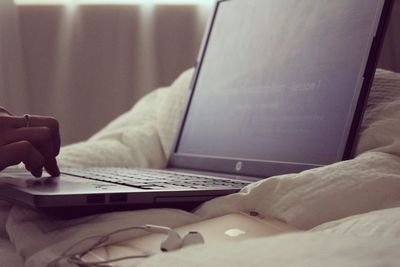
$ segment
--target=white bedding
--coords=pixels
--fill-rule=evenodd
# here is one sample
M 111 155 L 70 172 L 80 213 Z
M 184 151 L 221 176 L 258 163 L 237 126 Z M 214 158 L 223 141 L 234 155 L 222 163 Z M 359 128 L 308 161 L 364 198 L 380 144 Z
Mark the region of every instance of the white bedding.
M 305 233 L 301 234 L 293 234 L 261 239 L 255 239 L 239 243 L 214 245 L 187 249 L 179 252 L 165 255 L 156 256 L 139 266 L 144 267 L 167 266 L 218 266 L 241 267 L 246 266 L 324 267 L 360 267 L 373 266 L 398 267 L 400 260 L 398 255 L 399 243 L 398 238 L 364 237 L 358 237 L 344 236 L 321 233 Z
M 352 160 L 300 173 L 273 177 L 249 186 L 238 193 L 210 201 L 199 208 L 194 214 L 171 209 L 124 212 L 98 215 L 67 221 L 56 221 L 20 207 L 13 207 L 9 213 L 7 206 L 2 206 L 0 221 L 6 220 L 5 237 L 9 236 L 12 243 L 29 267 L 43 266 L 78 238 L 106 232 L 132 225 L 146 223 L 159 224 L 173 227 L 236 211 L 253 210 L 265 215 L 271 215 L 309 232 L 265 239 L 254 240 L 228 245 L 216 245 L 191 248 L 150 258 L 142 266 L 257 266 L 270 264 L 276 266 L 399 266 L 400 260 L 396 253 L 400 247 L 400 195 L 400 89 L 400 75 L 378 70 L 371 99 L 363 126 L 357 150 L 359 156 Z M 59 161 L 65 166 L 81 165 L 85 166 L 164 167 L 178 126 L 191 75 L 190 71 L 184 74 L 168 89 L 160 89 L 148 95 L 129 112 L 120 117 L 88 141 L 64 148 Z M 21 259 L 15 254 L 11 253 L 10 260 Z M 142 234 L 141 232 L 132 232 L 129 238 Z M 10 243 L 7 248 L 10 252 Z

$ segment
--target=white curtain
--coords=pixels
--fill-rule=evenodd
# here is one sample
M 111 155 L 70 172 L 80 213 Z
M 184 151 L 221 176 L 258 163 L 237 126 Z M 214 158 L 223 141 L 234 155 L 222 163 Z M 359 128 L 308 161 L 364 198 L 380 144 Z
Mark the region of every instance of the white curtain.
M 193 66 L 201 41 L 203 32 L 211 6 L 195 4 L 187 5 L 69 5 L 48 6 L 28 5 L 18 6 L 21 33 L 29 98 L 31 106 L 30 112 L 40 114 L 48 114 L 56 117 L 60 120 L 63 140 L 64 144 L 78 141 L 88 137 L 114 118 L 131 107 L 139 98 L 151 90 L 170 83 L 184 70 Z
M 29 109 L 25 87 L 23 62 L 21 42 L 19 32 L 19 28 L 16 10 L 12 0 L 1 0 L 0 3 L 0 106 L 12 107 L 14 112 L 20 113 L 27 112 Z
M 135 5 L 19 5 L 16 9 L 11 0 L 0 0 L 0 104 L 4 105 L 14 112 L 43 114 L 55 116 L 60 120 L 63 140 L 63 144 L 79 141 L 88 137 L 114 118 L 131 107 L 140 97 L 157 87 L 167 85 L 185 69 L 194 65 L 208 17 L 212 9 L 211 0 L 200 1 L 196 4 L 176 5 L 139 4 Z M 400 4 L 400 0 L 396 0 L 395 8 L 380 66 L 400 71 Z M 67 3 L 76 1 L 63 1 Z

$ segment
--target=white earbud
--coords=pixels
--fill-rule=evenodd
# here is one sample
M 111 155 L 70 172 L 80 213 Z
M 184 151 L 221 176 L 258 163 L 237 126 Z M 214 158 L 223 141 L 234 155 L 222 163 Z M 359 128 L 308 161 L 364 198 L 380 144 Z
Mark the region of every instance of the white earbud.
M 182 239 L 179 234 L 175 231 L 167 227 L 152 225 L 145 225 L 145 230 L 151 232 L 156 232 L 166 234 L 167 238 L 161 242 L 160 246 L 160 250 L 164 252 L 173 251 L 183 247 L 199 244 L 204 244 L 204 239 L 200 233 L 196 232 L 190 232 Z
M 190 232 L 182 238 L 180 237 L 178 233 L 172 230 L 170 230 L 166 239 L 162 242 L 160 247 L 161 251 L 165 252 L 177 250 L 177 249 L 193 245 L 202 244 L 204 244 L 204 239 L 202 235 L 200 233 L 196 232 Z
M 198 232 L 190 231 L 182 240 L 182 247 L 186 247 L 188 246 L 200 244 L 204 244 L 205 242 L 203 236 Z
M 176 250 L 182 247 L 182 240 L 178 233 L 170 229 L 167 237 L 160 245 L 160 247 L 161 251 L 166 252 Z

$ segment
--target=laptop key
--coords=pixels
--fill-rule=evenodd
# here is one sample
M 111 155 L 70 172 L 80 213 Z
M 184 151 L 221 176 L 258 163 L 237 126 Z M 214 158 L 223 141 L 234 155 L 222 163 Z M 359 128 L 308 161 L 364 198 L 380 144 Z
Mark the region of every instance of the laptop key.
M 150 170 L 140 169 L 136 170 L 129 169 L 129 170 L 114 168 L 109 169 L 93 168 L 88 169 L 74 170 L 67 169 L 65 173 L 89 179 L 108 182 L 143 189 L 165 190 L 166 189 L 208 189 L 212 188 L 225 189 L 239 188 L 248 185 L 245 183 L 227 179 L 222 179 L 210 177 L 192 175 L 176 173 L 160 170 Z

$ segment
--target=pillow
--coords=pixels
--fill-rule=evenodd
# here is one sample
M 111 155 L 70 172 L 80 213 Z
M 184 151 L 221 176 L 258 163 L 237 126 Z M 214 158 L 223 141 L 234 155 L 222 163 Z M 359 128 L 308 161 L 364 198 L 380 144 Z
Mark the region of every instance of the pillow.
M 325 223 L 318 226 L 310 230 L 312 232 L 316 232 L 333 233 L 342 235 L 361 236 L 389 237 L 400 238 L 400 208 L 393 208 L 374 211 L 368 213 L 351 216 L 343 219 Z
M 384 70 L 378 69 L 376 73 L 375 77 L 360 130 L 358 143 L 356 149 L 356 154 L 358 155 L 367 151 L 379 151 L 394 154 L 400 156 L 400 74 Z

